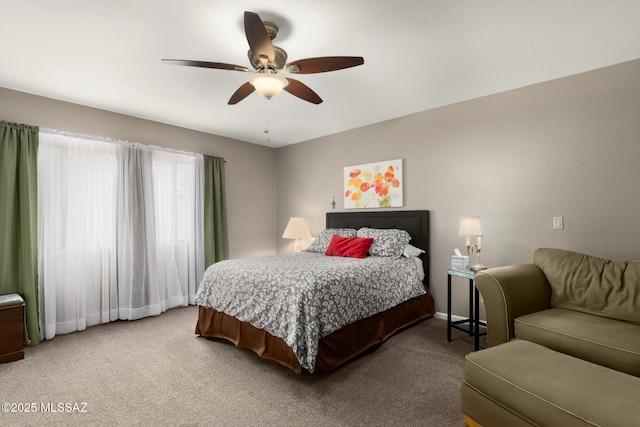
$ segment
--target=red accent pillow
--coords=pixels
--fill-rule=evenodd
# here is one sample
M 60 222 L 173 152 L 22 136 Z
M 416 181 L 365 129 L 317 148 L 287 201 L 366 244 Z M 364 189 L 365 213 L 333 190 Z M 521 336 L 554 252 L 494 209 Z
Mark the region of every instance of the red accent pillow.
M 330 242 L 325 254 L 329 256 L 337 256 L 359 258 L 365 258 L 374 239 L 375 238 L 360 238 L 356 237 L 348 238 L 335 234 Z

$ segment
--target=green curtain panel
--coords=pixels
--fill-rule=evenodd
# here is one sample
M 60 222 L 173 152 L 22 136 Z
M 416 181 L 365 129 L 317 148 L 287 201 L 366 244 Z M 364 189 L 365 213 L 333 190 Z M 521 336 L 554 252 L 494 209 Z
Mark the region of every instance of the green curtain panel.
M 4 122 L 0 121 L 0 295 L 18 293 L 25 301 L 25 339 L 30 340 L 32 345 L 40 343 L 37 258 L 37 157 L 39 128 L 35 126 Z
M 205 264 L 205 268 L 217 262 L 228 258 L 228 242 L 227 219 L 225 188 L 225 172 L 224 170 L 225 160 L 222 158 L 204 155 L 204 173 L 205 177 L 204 190 L 204 226 Z

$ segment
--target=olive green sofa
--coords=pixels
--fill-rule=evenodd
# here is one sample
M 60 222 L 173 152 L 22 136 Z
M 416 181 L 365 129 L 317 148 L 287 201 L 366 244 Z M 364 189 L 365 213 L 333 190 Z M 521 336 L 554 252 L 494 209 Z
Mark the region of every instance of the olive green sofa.
M 564 426 L 613 426 L 640 425 L 640 261 L 615 261 L 565 250 L 544 248 L 534 252 L 533 263 L 488 269 L 476 274 L 475 283 L 484 300 L 488 329 L 488 348 L 466 356 L 465 375 L 461 391 L 463 413 L 468 425 L 499 426 L 559 425 Z

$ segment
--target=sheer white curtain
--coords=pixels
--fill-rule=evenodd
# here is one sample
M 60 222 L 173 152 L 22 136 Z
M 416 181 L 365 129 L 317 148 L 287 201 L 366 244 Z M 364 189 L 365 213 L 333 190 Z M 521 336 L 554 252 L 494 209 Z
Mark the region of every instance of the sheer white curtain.
M 65 333 L 84 329 L 89 326 L 117 319 L 116 234 L 116 223 L 117 145 L 106 142 L 84 140 L 80 138 L 41 132 L 39 136 L 38 166 L 38 216 L 39 292 L 41 327 L 43 338 L 51 338 L 57 333 Z
M 156 253 L 159 275 L 158 279 L 165 293 L 164 298 L 170 306 L 177 304 L 186 294 L 188 299 L 184 303 L 194 304 L 196 291 L 205 269 L 203 219 L 204 203 L 203 205 L 204 191 L 203 187 L 204 171 L 203 158 L 158 151 L 153 151 L 152 156 L 152 164 L 156 241 Z
M 203 163 L 195 157 L 151 149 L 137 145 L 123 147 L 120 153 L 120 169 L 118 186 L 122 191 L 118 191 L 118 272 L 120 319 L 135 319 L 157 314 L 173 307 L 193 303 L 195 292 L 204 268 L 202 221 L 198 222 L 196 213 L 202 211 L 202 195 L 197 193 L 202 186 L 196 187 L 196 180 L 202 175 Z
M 38 158 L 39 238 L 39 282 L 42 338 L 84 329 L 89 326 L 118 319 L 131 320 L 158 314 L 172 307 L 193 303 L 196 288 L 204 270 L 204 255 L 202 240 L 202 191 L 199 182 L 203 173 L 202 156 L 174 152 L 135 144 L 115 142 L 41 131 Z

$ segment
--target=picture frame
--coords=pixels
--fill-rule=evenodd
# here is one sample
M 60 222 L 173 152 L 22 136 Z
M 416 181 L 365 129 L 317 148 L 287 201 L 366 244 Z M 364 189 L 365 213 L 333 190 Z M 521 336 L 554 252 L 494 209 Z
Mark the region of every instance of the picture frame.
M 344 209 L 377 208 L 395 208 L 403 206 L 403 159 L 390 160 L 344 167 Z

